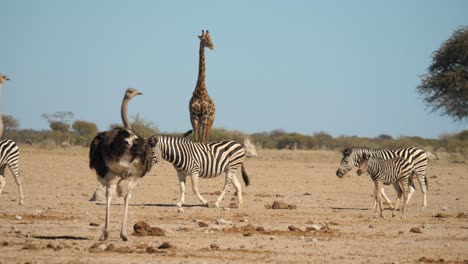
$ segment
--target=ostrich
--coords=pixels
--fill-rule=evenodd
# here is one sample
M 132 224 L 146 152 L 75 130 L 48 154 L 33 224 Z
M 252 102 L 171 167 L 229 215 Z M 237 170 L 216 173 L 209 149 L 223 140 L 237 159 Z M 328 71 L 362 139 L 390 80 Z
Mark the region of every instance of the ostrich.
M 124 128 L 116 128 L 99 133 L 93 140 L 90 146 L 89 159 L 90 157 L 90 168 L 96 171 L 98 181 L 106 187 L 106 207 L 105 226 L 102 234 L 99 240 L 107 240 L 109 233 L 109 213 L 113 191 L 116 190 L 118 197 L 124 197 L 124 212 L 120 236 L 124 242 L 128 240 L 127 232 L 126 228 L 127 224 L 128 204 L 131 197 L 131 191 L 136 185 L 139 179 L 143 177 L 151 169 L 152 163 L 152 152 L 150 147 L 144 138 L 135 133 L 131 128 L 127 118 L 127 106 L 130 99 L 141 94 L 136 89 L 128 88 L 122 101 L 121 112 Z
M 3 139 L 3 129 L 4 131 L 1 109 L 1 97 L 0 100 L 0 196 L 6 184 L 6 181 L 4 175 L 7 165 L 15 178 L 19 193 L 19 205 L 24 205 L 24 198 L 22 188 L 22 181 L 19 174 L 19 149 L 17 145 L 14 141 L 7 139 Z M 1 91 L 1 87 L 5 81 L 10 79 L 6 76 L 0 73 L 0 93 Z

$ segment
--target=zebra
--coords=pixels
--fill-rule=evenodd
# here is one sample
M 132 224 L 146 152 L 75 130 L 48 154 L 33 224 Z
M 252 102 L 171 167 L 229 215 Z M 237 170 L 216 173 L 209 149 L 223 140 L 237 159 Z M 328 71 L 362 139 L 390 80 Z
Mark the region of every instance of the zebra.
M 6 184 L 5 176 L 5 168 L 8 166 L 15 179 L 18 188 L 19 194 L 19 205 L 24 205 L 24 199 L 22 187 L 22 180 L 19 174 L 19 149 L 17 145 L 14 141 L 7 139 L 2 139 L 0 142 L 0 196 Z
M 427 199 L 426 197 L 428 188 L 428 184 L 426 172 L 427 164 L 427 157 L 425 151 L 415 147 L 402 148 L 394 150 L 376 149 L 352 147 L 349 147 L 344 149 L 342 153 L 343 155 L 339 167 L 336 172 L 336 175 L 341 178 L 355 166 L 358 166 L 358 163 L 361 157 L 364 153 L 370 156 L 378 157 L 384 159 L 389 159 L 397 157 L 406 158 L 412 167 L 412 175 L 417 175 L 418 180 L 421 188 L 422 196 L 422 203 L 421 210 L 425 209 L 427 205 Z M 381 191 L 383 197 L 386 201 L 393 209 L 393 206 L 390 200 L 385 194 L 384 190 Z M 414 192 L 414 187 L 410 186 L 408 197 L 408 202 L 410 199 Z
M 243 202 L 241 189 L 241 185 L 236 177 L 236 171 L 241 166 L 242 177 L 246 186 L 250 185 L 250 180 L 246 172 L 243 164 L 245 157 L 245 150 L 242 145 L 234 141 L 222 141 L 207 143 L 194 142 L 185 138 L 162 135 L 148 137 L 148 143 L 152 148 L 154 165 L 162 159 L 172 163 L 177 172 L 180 185 L 180 199 L 176 204 L 179 211 L 183 211 L 182 206 L 185 202 L 185 182 L 186 176 L 190 176 L 192 180 L 192 185 L 193 191 L 203 205 L 208 206 L 208 201 L 201 196 L 198 187 L 198 178 L 214 178 L 224 172 L 226 173 L 224 188 L 214 204 L 217 208 L 224 197 L 226 192 L 232 183 L 236 189 L 239 207 Z
M 383 219 L 382 195 L 381 197 L 382 183 L 388 185 L 392 183 L 396 190 L 397 190 L 398 196 L 396 204 L 398 204 L 403 194 L 404 199 L 402 209 L 402 214 L 401 218 L 403 218 L 408 201 L 408 182 L 411 181 L 410 176 L 412 172 L 412 166 L 405 158 L 397 157 L 390 159 L 382 159 L 377 157 L 373 157 L 364 153 L 358 163 L 358 168 L 357 173 L 359 176 L 366 172 L 368 172 L 375 185 L 374 196 L 377 201 L 377 205 L 375 208 L 375 218 L 378 212 Z M 392 211 L 392 217 L 395 217 L 396 213 L 396 205 Z

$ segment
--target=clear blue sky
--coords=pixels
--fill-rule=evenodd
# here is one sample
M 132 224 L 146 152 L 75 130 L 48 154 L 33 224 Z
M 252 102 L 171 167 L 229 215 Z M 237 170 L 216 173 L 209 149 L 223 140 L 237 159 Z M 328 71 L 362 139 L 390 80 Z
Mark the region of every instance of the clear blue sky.
M 41 114 L 67 110 L 75 113 L 75 118 L 95 122 L 100 130 L 105 130 L 113 123 L 120 123 L 120 104 L 125 89 L 133 86 L 145 94 L 133 99 L 129 107 L 130 116 L 136 115 L 153 122 L 164 132 L 183 132 L 190 128 L 188 104 L 197 80 L 199 42 L 197 37 L 203 29 L 209 29 L 215 48 L 206 52 L 206 86 L 217 107 L 214 126 L 250 133 L 278 129 L 306 134 L 324 131 L 334 136 L 351 135 L 374 137 L 384 133 L 397 137 L 402 135 L 435 138 L 445 133 L 455 133 L 468 128 L 467 122 L 457 122 L 428 110 L 415 90 L 431 61 L 431 55 L 459 26 L 468 24 L 468 0 L 438 1 L 237 1 L 125 1 L 0 0 L 1 50 L 0 71 L 10 77 L 11 81 L 4 85 L 2 93 L 2 114 L 13 115 L 20 123 L 20 128 L 48 129 L 48 124 Z

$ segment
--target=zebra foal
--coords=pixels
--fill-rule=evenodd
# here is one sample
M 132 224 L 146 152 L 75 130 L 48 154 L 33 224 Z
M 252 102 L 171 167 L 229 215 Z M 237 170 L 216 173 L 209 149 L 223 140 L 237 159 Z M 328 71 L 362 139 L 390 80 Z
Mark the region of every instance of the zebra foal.
M 181 212 L 182 206 L 185 202 L 185 180 L 187 176 L 191 177 L 193 191 L 203 205 L 208 205 L 207 200 L 202 197 L 198 188 L 198 178 L 212 178 L 218 176 L 224 172 L 226 176 L 223 190 L 213 206 L 218 207 L 230 185 L 233 184 L 237 192 L 239 206 L 243 203 L 242 198 L 241 185 L 236 176 L 237 169 L 241 166 L 242 175 L 245 185 L 248 186 L 250 182 L 249 178 L 244 168 L 243 164 L 245 157 L 245 150 L 243 146 L 234 141 L 223 141 L 208 143 L 200 143 L 191 141 L 185 138 L 160 135 L 148 137 L 148 143 L 152 147 L 153 157 L 153 165 L 163 159 L 171 163 L 177 171 L 180 185 L 180 199 L 176 204 Z
M 393 184 L 398 194 L 398 196 L 396 204 L 398 204 L 402 194 L 404 199 L 402 209 L 402 214 L 401 218 L 403 218 L 408 202 L 408 183 L 410 180 L 410 176 L 412 172 L 412 165 L 405 159 L 399 157 L 385 160 L 377 157 L 373 157 L 363 154 L 358 164 L 357 174 L 360 176 L 366 172 L 369 174 L 375 185 L 374 196 L 377 201 L 377 205 L 375 209 L 375 216 L 376 218 L 378 211 L 381 218 L 383 218 L 383 208 L 381 192 L 382 188 L 382 184 L 388 185 Z M 392 209 L 392 217 L 395 217 L 397 205 Z

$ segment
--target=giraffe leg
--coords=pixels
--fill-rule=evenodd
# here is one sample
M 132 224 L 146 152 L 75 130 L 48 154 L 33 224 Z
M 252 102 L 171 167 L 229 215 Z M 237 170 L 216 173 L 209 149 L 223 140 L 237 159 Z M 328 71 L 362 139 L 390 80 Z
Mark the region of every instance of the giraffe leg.
M 179 202 L 177 202 L 177 208 L 178 206 L 181 210 L 183 204 L 185 203 L 185 194 L 186 190 L 185 185 L 186 175 L 183 173 L 179 171 L 177 173 L 178 175 L 180 187 L 180 193 L 181 191 L 180 198 Z
M 196 115 L 192 115 L 191 117 L 191 121 L 193 130 L 194 140 L 195 142 L 199 142 L 200 138 L 199 137 L 200 130 L 198 117 Z
M 208 143 L 210 138 L 212 126 L 213 122 L 208 121 L 205 125 L 204 127 L 204 131 L 202 132 L 204 132 L 203 137 L 204 143 Z
M 193 191 L 197 197 L 203 205 L 207 206 L 208 204 L 207 200 L 202 197 L 199 191 L 198 184 L 199 180 L 199 176 L 198 172 L 194 172 L 196 173 L 192 173 L 191 177 L 192 181 L 192 187 Z
M 225 195 L 231 184 L 233 176 L 235 176 L 235 170 L 233 173 L 232 169 L 226 171 L 226 175 L 225 182 L 223 190 L 217 199 L 215 203 L 215 207 L 219 208 L 219 204 L 223 199 Z M 236 188 L 237 190 L 237 187 Z
M 100 238 L 99 239 L 100 241 L 104 241 L 108 239 L 109 233 L 109 222 L 110 210 L 111 202 L 114 190 L 115 190 L 115 186 L 106 185 L 106 207 L 105 224 L 103 232 Z

